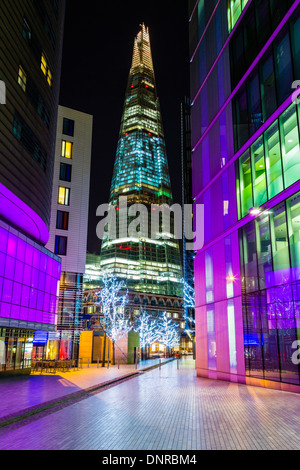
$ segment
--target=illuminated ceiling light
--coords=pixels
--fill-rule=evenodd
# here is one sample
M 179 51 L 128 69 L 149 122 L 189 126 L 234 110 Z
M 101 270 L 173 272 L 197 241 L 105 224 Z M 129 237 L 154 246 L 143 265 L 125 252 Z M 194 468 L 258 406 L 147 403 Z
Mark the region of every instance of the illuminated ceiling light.
M 228 275 L 230 276 L 227 276 L 226 280 L 230 282 L 235 282 L 237 279 L 237 277 L 233 275 Z
M 252 216 L 256 216 L 262 213 L 262 210 L 259 208 L 251 208 L 249 211 L 250 215 Z

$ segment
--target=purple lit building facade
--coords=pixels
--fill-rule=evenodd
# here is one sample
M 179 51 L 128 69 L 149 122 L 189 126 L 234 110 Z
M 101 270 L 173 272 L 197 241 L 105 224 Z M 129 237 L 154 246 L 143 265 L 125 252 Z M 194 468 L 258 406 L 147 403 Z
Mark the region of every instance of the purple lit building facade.
M 300 377 L 297 351 L 300 334 L 300 159 L 299 135 L 300 110 L 292 84 L 300 78 L 300 1 L 282 0 L 190 0 L 191 115 L 193 192 L 195 203 L 205 205 L 205 246 L 198 251 L 195 259 L 196 321 L 196 369 L 200 376 L 300 392 Z
M 14 2 L 3 0 L 0 6 L 0 52 L 2 59 L 0 65 L 0 79 L 5 83 L 6 93 L 6 104 L 0 105 L 0 374 L 26 373 L 30 371 L 32 352 L 36 331 L 40 332 L 40 337 L 56 330 L 58 297 L 61 268 L 61 259 L 44 247 L 48 243 L 54 155 L 59 92 L 63 28 L 65 1 L 43 1 L 39 0 Z

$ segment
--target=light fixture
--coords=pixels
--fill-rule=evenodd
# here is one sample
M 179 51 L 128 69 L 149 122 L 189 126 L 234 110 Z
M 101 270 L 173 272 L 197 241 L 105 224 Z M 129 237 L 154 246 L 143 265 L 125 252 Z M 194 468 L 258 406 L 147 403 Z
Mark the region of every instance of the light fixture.
M 259 215 L 262 212 L 260 208 L 251 208 L 249 211 L 250 215 L 255 216 Z

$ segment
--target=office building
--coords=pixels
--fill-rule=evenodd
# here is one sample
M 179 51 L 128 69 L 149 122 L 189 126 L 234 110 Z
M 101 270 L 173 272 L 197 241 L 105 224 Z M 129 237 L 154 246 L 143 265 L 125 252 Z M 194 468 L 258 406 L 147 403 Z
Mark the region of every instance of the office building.
M 201 376 L 299 392 L 300 377 L 297 351 L 299 338 L 300 253 L 299 243 L 300 193 L 299 104 L 293 82 L 299 79 L 300 6 L 298 1 L 286 0 L 229 0 L 219 1 L 191 0 L 189 4 L 190 22 L 191 117 L 193 194 L 196 204 L 203 204 L 205 212 L 204 247 L 198 251 L 195 259 L 197 374 Z
M 143 24 L 134 42 L 133 56 L 126 93 L 124 108 L 110 193 L 110 205 L 117 213 L 116 235 L 111 233 L 104 237 L 101 249 L 101 272 L 109 272 L 126 280 L 127 287 L 133 291 L 182 297 L 182 286 L 181 281 L 182 273 L 178 240 L 175 238 L 174 221 L 172 217 L 170 224 L 163 235 L 164 228 L 159 220 L 162 205 L 172 206 L 173 202 L 159 101 L 157 93 L 151 50 L 149 30 Z M 129 228 L 138 215 L 130 214 L 130 207 L 140 204 L 147 210 L 141 213 L 139 221 L 139 230 L 136 236 L 131 235 Z M 128 212 L 124 213 L 124 209 L 120 198 L 127 198 Z M 154 213 L 158 215 L 157 229 L 153 237 Z
M 50 225 L 50 234 L 47 248 L 62 259 L 62 267 L 59 297 L 57 332 L 48 335 L 46 356 L 50 359 L 70 359 L 77 358 L 81 326 L 83 279 L 86 263 L 88 221 L 92 141 L 93 119 L 91 115 L 61 106 L 59 106 L 58 114 L 56 148 L 54 171 Z
M 56 310 L 58 289 L 61 269 L 61 263 L 58 257 L 45 248 L 48 240 L 57 113 L 60 83 L 60 75 L 65 2 L 34 0 L 29 2 L 24 0 L 14 2 L 3 0 L 0 5 L 0 71 L 1 89 L 5 96 L 1 98 L 0 111 L 0 374 L 29 373 L 30 369 L 34 335 L 37 330 L 44 332 L 55 331 L 57 320 Z

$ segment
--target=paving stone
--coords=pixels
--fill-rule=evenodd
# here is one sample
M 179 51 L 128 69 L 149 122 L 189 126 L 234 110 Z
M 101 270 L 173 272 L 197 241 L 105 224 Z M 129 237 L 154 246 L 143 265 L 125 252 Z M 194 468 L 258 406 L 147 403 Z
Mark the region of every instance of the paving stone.
M 195 373 L 193 361 L 181 361 L 179 371 L 175 363 L 171 363 L 125 382 L 21 427 L 1 436 L 0 449 L 49 450 L 153 450 L 213 450 L 228 449 L 271 450 L 300 449 L 300 404 L 299 395 L 290 393 L 243 385 L 197 378 Z

